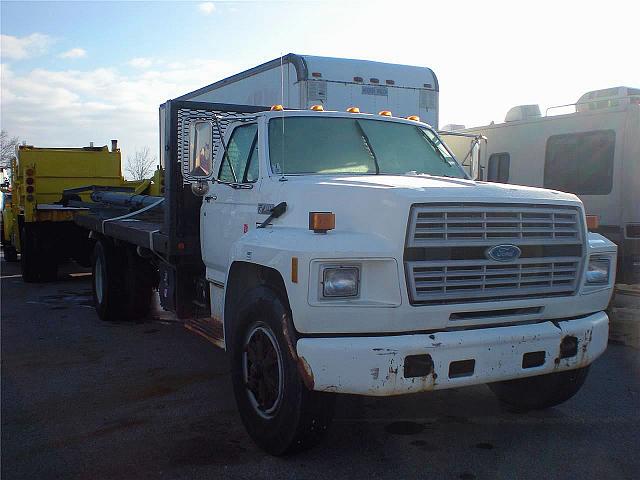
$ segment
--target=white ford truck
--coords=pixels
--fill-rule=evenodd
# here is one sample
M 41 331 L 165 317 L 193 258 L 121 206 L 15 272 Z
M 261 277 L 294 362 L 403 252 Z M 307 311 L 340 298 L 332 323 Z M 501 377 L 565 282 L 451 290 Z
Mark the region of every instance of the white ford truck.
M 125 192 L 94 191 L 103 206 L 77 218 L 94 239 L 94 303 L 102 320 L 134 319 L 146 313 L 157 288 L 163 308 L 174 311 L 187 327 L 228 351 L 237 405 L 248 432 L 259 446 L 276 455 L 309 447 L 318 441 L 331 420 L 334 395 L 342 393 L 387 396 L 487 383 L 501 401 L 523 409 L 547 408 L 571 398 L 582 386 L 590 364 L 606 349 L 608 334 L 607 306 L 614 282 L 617 247 L 604 237 L 587 232 L 582 202 L 574 195 L 552 190 L 471 181 L 432 128 L 415 117 L 406 119 L 380 114 L 281 109 L 168 100 L 163 106 L 165 197 L 134 198 Z

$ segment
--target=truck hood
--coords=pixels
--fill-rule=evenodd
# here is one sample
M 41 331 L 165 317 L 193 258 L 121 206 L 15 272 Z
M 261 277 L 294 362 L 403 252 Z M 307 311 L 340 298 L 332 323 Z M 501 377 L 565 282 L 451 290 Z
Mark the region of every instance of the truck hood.
M 313 235 L 309 230 L 309 212 L 334 212 L 336 226 L 330 235 L 362 235 L 355 244 L 377 245 L 376 250 L 381 256 L 393 252 L 397 259 L 402 257 L 410 211 L 413 204 L 466 202 L 511 204 L 518 203 L 529 205 L 551 204 L 581 208 L 581 202 L 575 195 L 537 188 L 442 177 L 377 175 L 347 176 L 308 175 L 287 177 L 285 182 L 274 177 L 260 186 L 260 202 L 273 205 L 283 202 L 287 203 L 287 212 L 272 224 L 278 227 L 303 229 Z
M 326 195 L 347 195 L 352 202 L 369 197 L 381 199 L 388 197 L 404 198 L 413 203 L 426 203 L 436 201 L 471 201 L 494 202 L 534 202 L 579 205 L 580 201 L 574 194 L 539 188 L 453 178 L 422 175 L 363 175 L 361 176 L 314 176 L 288 177 L 287 190 L 295 190 L 301 188 L 311 195 L 314 191 Z

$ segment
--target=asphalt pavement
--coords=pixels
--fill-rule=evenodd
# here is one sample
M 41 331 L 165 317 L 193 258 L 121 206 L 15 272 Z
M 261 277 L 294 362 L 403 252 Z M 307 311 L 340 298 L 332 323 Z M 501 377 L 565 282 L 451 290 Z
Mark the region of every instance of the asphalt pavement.
M 323 443 L 311 451 L 280 459 L 266 455 L 248 439 L 235 407 L 225 353 L 174 322 L 163 320 L 126 324 L 100 322 L 91 305 L 90 274 L 68 267 L 57 282 L 46 284 L 23 284 L 18 265 L 1 262 L 1 466 L 3 479 L 131 479 L 198 478 L 377 479 L 431 478 L 436 479 L 640 479 L 640 349 L 613 343 L 593 366 L 584 388 L 569 402 L 544 412 L 516 413 L 504 408 L 484 386 L 390 398 L 338 397 L 336 418 Z

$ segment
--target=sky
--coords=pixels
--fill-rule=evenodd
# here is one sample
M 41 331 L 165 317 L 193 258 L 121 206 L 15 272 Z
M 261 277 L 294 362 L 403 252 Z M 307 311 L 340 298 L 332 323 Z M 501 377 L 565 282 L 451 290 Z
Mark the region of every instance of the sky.
M 539 103 L 543 111 L 548 106 L 572 103 L 587 91 L 615 86 L 640 87 L 640 64 L 638 60 L 638 7 L 635 1 L 480 1 L 342 1 L 96 2 L 28 2 L 3 0 L 0 4 L 0 55 L 1 59 L 0 124 L 9 134 L 36 146 L 60 146 L 107 145 L 112 138 L 118 139 L 125 157 L 145 145 L 158 152 L 158 107 L 161 103 L 225 77 L 290 52 L 313 55 L 353 58 L 431 67 L 438 77 L 440 88 L 440 125 L 455 123 L 473 126 L 502 121 L 510 106 Z

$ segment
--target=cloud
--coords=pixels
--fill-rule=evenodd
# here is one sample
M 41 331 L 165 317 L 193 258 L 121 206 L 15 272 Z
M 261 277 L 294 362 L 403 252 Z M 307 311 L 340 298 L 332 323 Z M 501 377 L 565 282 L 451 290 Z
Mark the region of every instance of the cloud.
M 208 15 L 214 12 L 216 8 L 214 3 L 212 2 L 203 2 L 198 5 L 198 9 L 203 13 L 206 15 Z
M 17 37 L 9 35 L 0 35 L 0 53 L 3 58 L 19 60 L 34 57 L 46 53 L 53 42 L 52 37 L 39 33 L 34 33 L 23 37 Z
M 97 145 L 108 145 L 110 139 L 118 139 L 125 159 L 127 153 L 148 145 L 155 155 L 158 149 L 158 106 L 170 98 L 174 98 L 224 77 L 238 70 L 237 66 L 207 59 L 190 59 L 188 63 L 182 63 L 157 59 L 153 61 L 154 68 L 140 71 L 128 68 L 119 69 L 112 67 L 83 70 L 72 69 L 58 70 L 40 68 L 25 72 L 15 71 L 7 64 L 0 64 L 2 125 L 10 134 L 37 146 L 83 146 L 92 141 Z
M 149 58 L 139 57 L 131 59 L 127 62 L 129 65 L 134 67 L 143 69 L 148 68 L 153 64 L 153 60 Z
M 87 53 L 85 49 L 79 48 L 73 48 L 71 49 L 58 55 L 62 58 L 65 58 L 74 59 L 86 57 Z

